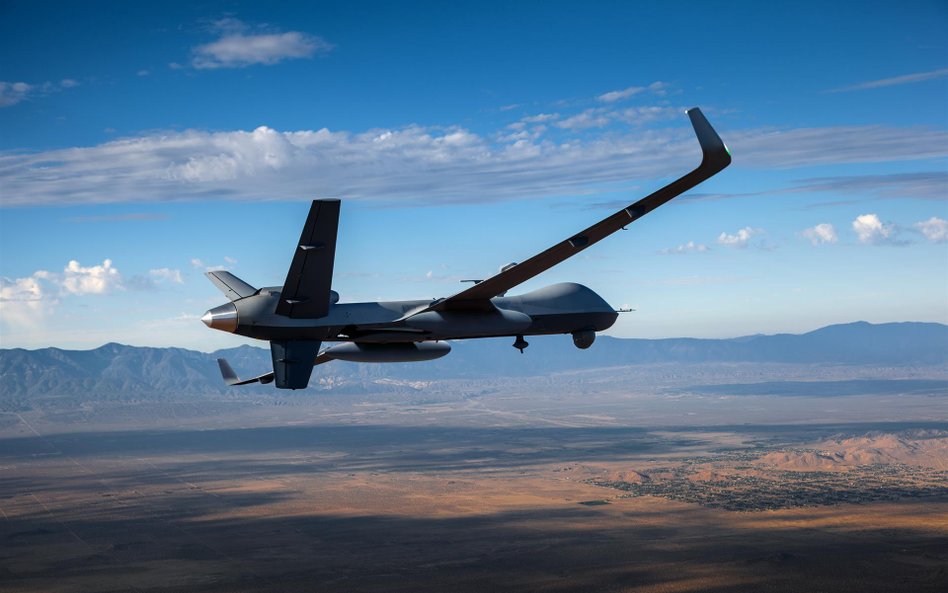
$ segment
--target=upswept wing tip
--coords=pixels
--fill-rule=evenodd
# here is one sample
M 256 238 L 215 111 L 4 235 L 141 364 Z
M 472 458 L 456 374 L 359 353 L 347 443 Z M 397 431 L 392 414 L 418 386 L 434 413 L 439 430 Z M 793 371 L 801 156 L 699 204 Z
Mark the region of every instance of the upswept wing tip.
M 685 111 L 690 119 L 703 154 L 702 166 L 713 165 L 719 171 L 730 165 L 731 159 L 730 152 L 726 145 L 698 107 L 694 107 Z

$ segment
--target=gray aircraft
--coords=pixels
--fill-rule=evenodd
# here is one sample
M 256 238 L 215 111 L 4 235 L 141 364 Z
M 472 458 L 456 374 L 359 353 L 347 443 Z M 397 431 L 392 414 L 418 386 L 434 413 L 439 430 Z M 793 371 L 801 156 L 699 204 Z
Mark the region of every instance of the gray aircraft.
M 308 385 L 314 366 L 333 360 L 364 362 L 399 362 L 432 360 L 445 355 L 452 349 L 446 340 L 492 337 L 515 337 L 513 346 L 522 352 L 529 345 L 524 335 L 571 334 L 576 347 L 583 349 L 592 346 L 597 332 L 611 328 L 620 313 L 591 289 L 576 283 L 559 283 L 517 296 L 506 296 L 506 292 L 585 249 L 723 170 L 732 161 L 726 146 L 698 108 L 687 111 L 704 156 L 698 167 L 670 184 L 525 261 L 506 265 L 496 274 L 444 299 L 340 304 L 338 294 L 331 287 L 340 205 L 339 200 L 327 199 L 313 201 L 283 286 L 256 289 L 227 271 L 209 271 L 206 276 L 232 301 L 208 311 L 201 319 L 208 327 L 270 342 L 273 371 L 241 381 L 224 358 L 217 360 L 226 385 L 274 382 L 279 389 L 302 389 Z M 339 343 L 320 351 L 323 341 Z

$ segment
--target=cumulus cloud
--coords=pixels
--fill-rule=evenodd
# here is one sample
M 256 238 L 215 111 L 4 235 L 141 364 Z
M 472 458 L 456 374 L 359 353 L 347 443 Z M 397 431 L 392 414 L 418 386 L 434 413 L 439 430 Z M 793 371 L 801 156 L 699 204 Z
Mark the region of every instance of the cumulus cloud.
M 833 93 L 864 90 L 914 83 L 935 79 L 948 76 L 948 68 L 944 68 L 931 71 L 921 72 L 870 81 L 835 89 L 828 91 Z
M 114 288 L 124 288 L 122 276 L 109 259 L 105 259 L 101 265 L 83 266 L 76 260 L 70 260 L 61 273 L 55 273 L 44 270 L 38 270 L 28 277 L 15 279 L 0 277 L 0 320 L 7 326 L 28 329 L 39 326 L 44 318 L 63 297 L 105 294 Z
M 883 223 L 875 213 L 859 215 L 852 223 L 852 227 L 857 236 L 859 242 L 866 244 L 881 244 L 893 242 L 897 230 L 894 225 Z
M 44 288 L 44 282 L 50 273 L 40 270 L 29 277 L 13 279 L 0 277 L 0 321 L 5 325 L 22 329 L 32 329 L 38 326 L 47 313 L 49 308 L 56 303 Z
M 916 223 L 912 226 L 919 231 L 928 240 L 939 243 L 948 241 L 948 221 L 937 217 L 933 217 L 928 220 Z
M 718 244 L 729 247 L 742 248 L 746 248 L 750 240 L 754 237 L 764 233 L 763 229 L 748 227 L 738 230 L 735 234 L 730 234 L 723 232 L 718 236 L 717 240 Z
M 838 238 L 837 233 L 832 224 L 826 223 L 822 223 L 803 230 L 800 234 L 814 245 L 833 244 L 838 243 Z
M 79 83 L 73 79 L 66 78 L 57 83 L 48 81 L 40 84 L 31 84 L 23 82 L 10 82 L 0 81 L 0 107 L 8 107 L 19 103 L 31 97 L 49 94 L 58 91 L 78 86 Z
M 673 248 L 666 248 L 661 250 L 660 253 L 665 254 L 681 254 L 699 252 L 707 252 L 711 250 L 706 245 L 690 241 Z
M 265 31 L 251 32 L 249 26 L 236 19 L 223 19 L 215 23 L 215 28 L 222 34 L 217 40 L 193 48 L 191 65 L 197 69 L 237 68 L 260 64 L 271 65 L 289 59 L 309 58 L 315 55 L 328 53 L 333 48 L 332 44 L 319 37 L 296 31 L 283 32 Z
M 66 292 L 76 295 L 95 294 L 102 294 L 121 284 L 121 276 L 110 259 L 105 259 L 102 264 L 85 267 L 75 260 L 69 261 L 63 273 L 61 285 Z

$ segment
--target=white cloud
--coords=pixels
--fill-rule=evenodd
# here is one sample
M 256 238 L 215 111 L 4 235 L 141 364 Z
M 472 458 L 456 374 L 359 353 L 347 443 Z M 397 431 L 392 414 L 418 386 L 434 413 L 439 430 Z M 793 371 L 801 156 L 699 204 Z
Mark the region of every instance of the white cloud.
M 24 82 L 8 82 L 0 81 L 0 107 L 5 107 L 14 105 L 27 98 L 34 86 Z
M 28 330 L 38 327 L 50 308 L 55 302 L 44 288 L 43 283 L 49 276 L 48 272 L 41 270 L 26 278 L 11 279 L 0 276 L 0 321 L 5 326 Z
M 933 217 L 928 220 L 916 223 L 912 226 L 917 229 L 929 240 L 935 242 L 944 242 L 948 241 L 948 221 L 937 217 Z
M 835 229 L 832 224 L 826 223 L 821 223 L 802 231 L 801 235 L 808 240 L 815 246 L 825 244 L 835 244 L 839 240 Z
M 691 241 L 673 248 L 666 248 L 661 250 L 660 253 L 665 254 L 680 254 L 698 252 L 706 252 L 710 251 L 706 245 Z
M 463 128 L 413 126 L 352 132 L 323 129 L 280 132 L 264 126 L 252 131 L 203 131 L 163 132 L 112 141 L 95 146 L 30 153 L 0 154 L 0 191 L 5 206 L 211 199 L 300 199 L 312 197 L 335 197 L 410 202 L 463 202 L 610 191 L 630 179 L 655 179 L 688 169 L 700 160 L 700 152 L 685 118 L 668 128 L 630 131 L 607 128 L 600 132 L 586 127 L 582 141 L 570 136 L 570 126 L 599 125 L 616 113 L 602 109 L 568 122 L 559 138 L 541 137 L 533 128 L 526 134 L 476 134 Z M 948 132 L 921 128 L 866 127 L 734 131 L 724 135 L 739 165 L 766 168 L 898 160 L 948 156 Z M 930 188 L 938 179 L 923 182 Z
M 149 270 L 149 275 L 154 278 L 160 281 L 166 281 L 181 284 L 183 283 L 182 275 L 180 270 L 168 268 L 163 268 L 153 269 Z
M 923 159 L 948 156 L 948 131 L 921 127 L 892 128 L 881 126 L 837 126 L 820 128 L 800 128 L 783 131 L 757 130 L 728 132 L 724 138 L 731 149 L 735 161 L 744 166 L 768 168 L 786 168 L 845 163 L 865 163 Z
M 617 114 L 617 119 L 626 123 L 637 125 L 641 125 L 662 120 L 670 120 L 679 117 L 685 113 L 684 109 L 669 107 L 647 106 L 641 107 L 633 107 L 624 109 Z
M 633 86 L 620 90 L 611 91 L 598 96 L 597 99 L 602 102 L 610 103 L 625 99 L 646 90 L 645 87 Z
M 894 225 L 883 224 L 875 213 L 859 215 L 852 223 L 852 227 L 860 242 L 866 244 L 877 244 L 890 242 L 894 237 L 895 229 Z
M 752 237 L 765 233 L 763 229 L 753 228 L 748 226 L 739 230 L 734 234 L 729 234 L 723 231 L 716 240 L 719 244 L 730 247 L 745 248 Z
M 611 103 L 626 99 L 634 95 L 647 91 L 649 91 L 660 96 L 666 95 L 668 84 L 657 80 L 646 87 L 633 86 L 620 90 L 611 91 L 598 96 L 597 98 L 600 102 Z
M 223 35 L 215 41 L 193 48 L 191 65 L 198 69 L 237 68 L 258 64 L 271 65 L 289 59 L 308 58 L 314 55 L 328 53 L 334 46 L 320 37 L 296 31 L 283 32 L 265 31 L 254 33 L 248 32 L 251 27 L 236 19 L 228 18 L 215 22 L 213 27 Z
M 559 114 L 555 113 L 541 113 L 536 115 L 523 117 L 520 121 L 527 123 L 539 123 L 559 118 Z
M 829 177 L 798 180 L 800 186 L 786 191 L 795 192 L 814 192 L 819 191 L 855 194 L 861 197 L 868 195 L 894 199 L 910 198 L 945 200 L 948 184 L 948 171 L 923 171 L 921 172 Z
M 835 89 L 828 91 L 834 93 L 872 89 L 884 87 L 914 83 L 935 79 L 948 76 L 948 68 L 930 71 L 910 74 L 875 80 Z
M 109 259 L 105 259 L 102 264 L 88 267 L 82 266 L 77 260 L 70 260 L 60 275 L 44 270 L 38 270 L 28 277 L 13 279 L 0 277 L 0 319 L 4 326 L 27 330 L 39 327 L 46 315 L 50 313 L 62 297 L 105 294 L 113 288 L 124 288 L 122 277 Z
M 591 128 L 599 128 L 608 125 L 611 121 L 611 113 L 603 108 L 589 108 L 578 114 L 554 123 L 558 128 L 573 130 Z
M 67 292 L 75 295 L 96 294 L 102 294 L 117 286 L 121 286 L 122 280 L 118 270 L 114 267 L 110 259 L 105 259 L 102 264 L 88 267 L 81 266 L 77 260 L 71 260 L 64 269 L 61 286 Z
M 194 269 L 200 269 L 207 271 L 228 270 L 232 265 L 237 263 L 236 259 L 224 255 L 225 264 L 218 264 L 214 265 L 208 264 L 200 258 L 194 258 L 189 261 Z
M 31 84 L 23 82 L 8 82 L 0 81 L 0 107 L 8 107 L 14 105 L 31 97 L 45 95 L 80 85 L 75 79 L 63 79 L 58 83 L 48 81 L 40 84 Z

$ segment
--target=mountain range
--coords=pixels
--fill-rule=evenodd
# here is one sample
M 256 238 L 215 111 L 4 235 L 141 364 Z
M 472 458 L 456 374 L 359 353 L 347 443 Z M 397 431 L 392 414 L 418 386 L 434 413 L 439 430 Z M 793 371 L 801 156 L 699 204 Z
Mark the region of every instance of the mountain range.
M 549 375 L 559 372 L 621 366 L 672 363 L 722 363 L 741 362 L 893 366 L 948 365 L 948 325 L 916 322 L 876 324 L 858 322 L 825 327 L 805 334 L 756 335 L 730 339 L 625 339 L 601 336 L 589 350 L 576 350 L 568 336 L 530 337 L 531 346 L 522 354 L 511 347 L 511 339 L 489 339 L 452 342 L 453 352 L 440 360 L 422 363 L 386 364 L 359 364 L 336 361 L 317 367 L 309 390 L 330 390 L 342 393 L 394 390 L 406 382 Z M 0 350 L 0 409 L 19 409 L 35 396 L 73 396 L 126 401 L 168 399 L 209 394 L 230 395 L 237 389 L 224 387 L 215 358 L 226 357 L 238 372 L 250 376 L 270 369 L 270 355 L 267 349 L 245 346 L 208 353 L 178 348 L 135 347 L 111 343 L 92 350 L 65 350 L 56 348 Z M 245 394 L 273 392 L 272 385 L 240 387 Z

